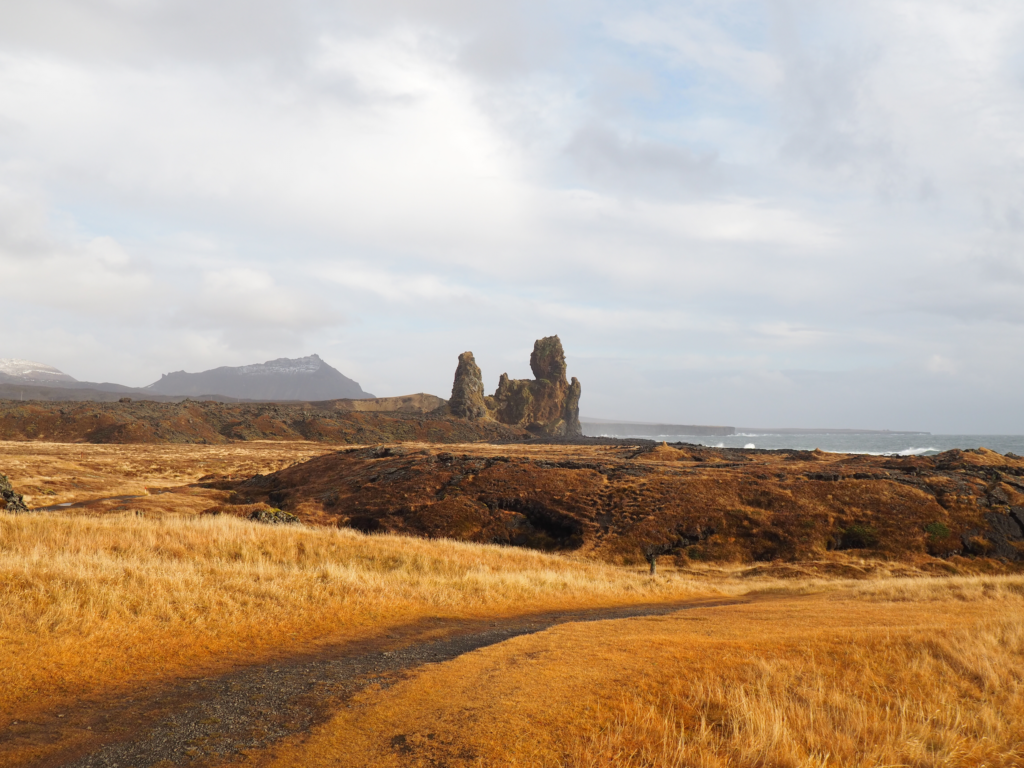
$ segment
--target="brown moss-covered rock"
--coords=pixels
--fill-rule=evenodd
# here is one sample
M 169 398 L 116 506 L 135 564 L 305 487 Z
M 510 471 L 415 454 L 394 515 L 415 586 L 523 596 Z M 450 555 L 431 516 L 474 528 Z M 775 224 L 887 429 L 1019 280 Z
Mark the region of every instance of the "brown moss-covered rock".
M 10 513 L 22 513 L 28 511 L 21 494 L 16 493 L 13 488 L 6 475 L 0 474 L 0 509 Z
M 472 352 L 468 351 L 459 355 L 459 361 L 454 380 L 451 398 L 448 405 L 453 416 L 470 420 L 476 420 L 488 418 L 488 411 L 484 398 L 484 389 L 481 371 L 476 363 Z
M 564 551 L 614 562 L 639 564 L 660 557 L 659 565 L 705 562 L 829 562 L 850 564 L 864 558 L 915 563 L 940 571 L 988 569 L 1024 570 L 1024 461 L 992 453 L 968 455 L 959 469 L 946 469 L 950 457 L 887 457 L 834 454 L 814 455 L 811 451 L 702 448 L 695 458 L 696 446 L 621 442 L 565 444 L 543 440 L 520 445 L 468 444 L 447 451 L 445 446 L 382 446 L 336 452 L 237 484 L 237 497 L 283 507 L 305 523 L 346 526 L 365 532 L 385 532 Z

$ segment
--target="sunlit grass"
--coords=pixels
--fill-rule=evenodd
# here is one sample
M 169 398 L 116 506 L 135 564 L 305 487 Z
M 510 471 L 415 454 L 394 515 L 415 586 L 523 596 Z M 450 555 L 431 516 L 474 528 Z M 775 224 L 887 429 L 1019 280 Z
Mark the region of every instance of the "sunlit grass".
M 184 673 L 221 660 L 293 653 L 312 643 L 342 640 L 381 632 L 383 627 L 431 616 L 474 617 L 559 608 L 667 599 L 715 590 L 709 584 L 691 579 L 650 579 L 638 572 L 526 550 L 389 536 L 365 536 L 347 529 L 260 525 L 231 517 L 168 516 L 158 520 L 123 514 L 98 518 L 57 515 L 0 515 L 0 684 L 2 715 L 50 706 L 55 702 Z
M 386 690 L 366 692 L 311 735 L 277 748 L 258 764 L 266 766 L 389 766 L 442 764 L 450 766 L 664 766 L 668 768 L 868 766 L 1015 766 L 1024 764 L 1024 577 L 917 580 L 899 586 L 890 580 L 813 595 L 775 595 L 745 604 L 695 609 L 661 617 L 563 625 L 535 635 L 521 637 L 427 668 Z

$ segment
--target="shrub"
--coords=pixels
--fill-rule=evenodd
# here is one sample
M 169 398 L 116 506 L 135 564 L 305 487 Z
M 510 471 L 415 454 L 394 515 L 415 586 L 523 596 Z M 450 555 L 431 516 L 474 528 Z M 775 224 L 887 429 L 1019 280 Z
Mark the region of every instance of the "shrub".
M 948 526 L 941 522 L 934 522 L 925 526 L 925 531 L 932 539 L 943 539 L 948 538 L 951 534 L 951 530 Z
M 840 540 L 840 549 L 862 549 L 875 547 L 879 542 L 879 538 L 877 530 L 870 525 L 856 524 L 845 529 L 842 533 Z

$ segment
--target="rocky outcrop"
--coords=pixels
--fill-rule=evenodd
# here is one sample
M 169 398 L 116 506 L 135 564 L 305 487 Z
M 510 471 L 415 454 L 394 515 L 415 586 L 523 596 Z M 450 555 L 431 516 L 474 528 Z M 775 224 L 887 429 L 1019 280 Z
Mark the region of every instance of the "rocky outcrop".
M 267 509 L 261 508 L 253 511 L 249 516 L 249 519 L 258 522 L 269 524 L 296 524 L 300 522 L 298 517 L 294 515 L 276 508 Z
M 16 493 L 5 475 L 0 474 L 0 509 L 10 513 L 22 513 L 28 511 L 21 494 Z
M 498 387 L 493 397 L 484 397 L 481 372 L 470 351 L 460 355 L 451 398 L 448 405 L 450 415 L 471 420 L 492 419 L 503 424 L 526 429 L 535 434 L 552 437 L 571 437 L 583 435 L 579 419 L 579 404 L 581 385 L 577 379 L 567 380 L 565 355 L 558 335 L 537 340 L 531 355 L 531 366 L 535 379 L 511 380 L 505 372 L 501 375 Z
M 581 385 L 575 377 L 569 382 L 566 375 L 567 368 L 563 349 L 558 335 L 537 340 L 531 355 L 531 368 L 536 380 L 512 380 L 502 373 L 495 396 L 495 419 L 504 424 L 522 427 L 536 434 L 548 436 L 578 436 L 583 434 L 579 419 L 579 404 Z
M 964 552 L 977 556 L 996 557 L 1011 561 L 1024 561 L 1024 551 L 1018 547 L 1024 542 L 1024 507 L 1010 507 L 1004 512 L 986 512 L 981 516 L 988 525 L 987 529 L 974 528 L 962 533 L 961 540 Z M 1006 492 L 998 488 L 987 491 L 992 497 L 992 490 L 1000 491 L 1005 498 Z
M 563 403 L 562 420 L 565 426 L 565 435 L 578 436 L 582 436 L 582 430 L 579 418 L 579 402 L 582 392 L 580 383 L 576 377 L 572 377 Z
M 470 420 L 476 420 L 488 418 L 489 414 L 484 399 L 484 390 L 481 371 L 476 363 L 472 352 L 466 351 L 459 356 L 459 361 L 454 380 L 451 398 L 448 405 L 453 416 Z
M 582 556 L 635 564 L 671 561 L 681 567 L 703 562 L 762 563 L 819 563 L 834 575 L 865 577 L 865 561 L 882 561 L 887 574 L 898 560 L 937 573 L 1024 572 L 1024 461 L 991 453 L 966 455 L 957 470 L 947 470 L 949 456 L 899 457 L 829 454 L 792 450 L 718 449 L 682 444 L 653 446 L 642 441 L 604 441 L 583 439 L 527 440 L 525 445 L 482 443 L 445 450 L 446 446 L 378 446 L 333 452 L 236 485 L 229 505 L 262 504 L 282 508 L 308 524 L 347 526 L 366 533 L 392 533 L 574 552 Z M 977 503 L 992 496 L 1008 498 L 1009 505 L 998 509 Z M 449 419 L 468 427 L 489 423 Z

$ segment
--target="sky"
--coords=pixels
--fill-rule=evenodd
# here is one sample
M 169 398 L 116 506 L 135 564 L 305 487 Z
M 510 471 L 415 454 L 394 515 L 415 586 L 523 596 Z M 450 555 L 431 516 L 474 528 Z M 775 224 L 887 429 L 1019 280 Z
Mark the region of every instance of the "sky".
M 194 371 L 316 353 L 379 397 L 422 391 L 448 396 L 459 352 L 473 350 L 490 391 L 501 373 L 527 378 L 533 340 L 558 333 L 583 390 L 582 413 L 599 418 L 755 427 L 842 427 L 962 433 L 1024 433 L 1022 330 L 1024 319 L 1024 4 L 1010 0 L 676 0 L 672 2 L 431 0 L 37 0 L 0 3 L 0 355 L 46 362 L 79 379 L 143 386 L 174 370 Z

